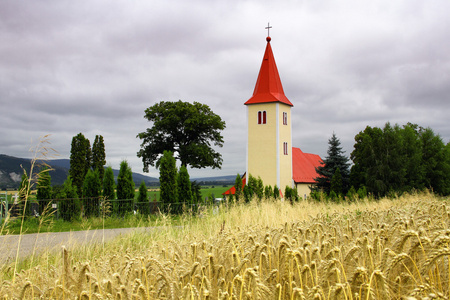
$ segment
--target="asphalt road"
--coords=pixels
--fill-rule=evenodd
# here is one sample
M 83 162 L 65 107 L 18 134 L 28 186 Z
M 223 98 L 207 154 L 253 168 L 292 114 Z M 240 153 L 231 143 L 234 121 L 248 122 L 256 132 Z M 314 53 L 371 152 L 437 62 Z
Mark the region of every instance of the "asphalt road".
M 60 251 L 64 245 L 67 249 L 69 249 L 74 246 L 86 244 L 106 242 L 121 234 L 126 234 L 136 230 L 146 230 L 146 228 L 123 228 L 119 229 L 112 229 L 64 232 L 52 233 L 25 234 L 20 237 L 19 235 L 4 235 L 0 236 L 0 263 L 7 263 L 15 261 L 19 240 L 20 244 L 18 255 L 20 259 L 30 255 L 42 253 L 44 251 Z

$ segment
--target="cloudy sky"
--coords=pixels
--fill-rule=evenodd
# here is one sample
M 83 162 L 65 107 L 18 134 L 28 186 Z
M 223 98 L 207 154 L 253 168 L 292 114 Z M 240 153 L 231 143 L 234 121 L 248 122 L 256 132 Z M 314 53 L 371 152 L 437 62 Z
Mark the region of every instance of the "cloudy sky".
M 401 125 L 411 122 L 431 128 L 442 137 L 445 143 L 450 142 L 450 0 L 382 0 L 366 1 L 356 0 L 290 1 L 152 0 L 148 1 L 122 0 L 53 0 L 35 1 L 1 0 L 0 5 L 0 153 L 20 157 L 31 157 L 29 150 L 43 135 L 50 134 L 51 147 L 58 151 L 60 158 L 69 158 L 72 137 L 81 132 L 93 143 L 96 134 L 104 136 L 108 164 L 115 168 L 126 158 L 134 172 L 142 172 L 142 163 L 135 153 L 141 148 L 136 135 L 151 125 L 143 117 L 146 108 L 160 101 L 196 101 L 209 105 L 225 122 L 222 170 L 202 169 L 191 170 L 191 177 L 234 175 L 245 170 L 246 132 L 246 110 L 243 103 L 251 97 L 265 49 L 268 21 L 271 26 L 272 47 L 286 95 L 293 104 L 293 144 L 304 151 L 325 157 L 330 136 L 335 132 L 348 156 L 353 148 L 354 136 L 368 125 L 382 127 L 387 121 Z M 152 168 L 148 175 L 158 177 L 158 171 Z

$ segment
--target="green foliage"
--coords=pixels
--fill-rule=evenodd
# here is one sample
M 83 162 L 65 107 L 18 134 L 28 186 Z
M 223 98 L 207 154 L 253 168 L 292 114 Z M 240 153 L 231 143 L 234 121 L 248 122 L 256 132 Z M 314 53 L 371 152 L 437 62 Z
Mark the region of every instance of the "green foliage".
M 406 191 L 417 190 L 428 188 L 439 194 L 446 195 L 450 194 L 450 157 L 440 136 L 435 134 L 430 128 L 422 128 L 415 124 L 408 123 L 402 127 L 398 125 L 392 126 L 387 122 L 383 129 L 369 126 L 355 136 L 355 143 L 351 158 L 354 164 L 351 170 L 351 184 L 357 188 L 365 186 L 368 192 L 379 197 L 391 194 L 400 194 Z
M 240 175 L 238 173 L 235 180 L 235 186 L 234 184 L 235 190 L 235 195 L 236 201 L 238 201 L 242 194 L 243 190 L 242 179 Z
M 188 204 L 192 204 L 193 203 L 193 199 L 192 195 L 190 178 L 186 167 L 185 166 L 181 166 L 178 173 L 177 182 L 178 198 L 180 202 Z
M 297 188 L 292 188 L 286 185 L 284 195 L 285 200 L 290 202 L 292 204 L 299 201 L 298 191 Z
M 273 197 L 273 190 L 271 186 L 269 185 L 267 186 L 265 186 L 264 191 L 264 197 L 268 199 L 272 197 Z
M 49 173 L 50 169 L 50 167 L 46 165 L 44 165 L 41 169 L 38 174 L 36 198 L 38 201 L 39 208 L 38 209 L 39 214 L 42 215 L 45 209 L 49 204 L 51 200 L 52 196 L 51 177 Z
M 135 197 L 135 185 L 132 176 L 132 170 L 127 161 L 123 160 L 120 165 L 119 173 L 117 179 L 117 198 L 121 200 L 130 199 L 134 199 Z
M 58 204 L 58 208 L 60 216 L 66 221 L 72 221 L 78 219 L 80 215 L 81 211 L 81 204 L 78 198 L 77 194 L 76 189 L 73 185 L 70 175 L 69 175 L 63 184 L 63 188 L 61 192 L 58 196 L 59 200 Z
M 149 166 L 159 166 L 161 157 L 164 151 L 170 151 L 177 154 L 177 159 L 181 160 L 181 165 L 185 166 L 189 165 L 194 168 L 202 168 L 207 167 L 220 168 L 222 164 L 222 156 L 211 147 L 211 143 L 219 147 L 223 147 L 223 139 L 221 132 L 225 127 L 225 123 L 218 115 L 214 114 L 208 106 L 197 102 L 192 103 L 180 101 L 176 102 L 162 101 L 150 107 L 145 110 L 145 118 L 152 123 L 152 127 L 136 136 L 142 140 L 141 148 L 137 155 L 142 159 L 144 167 L 144 171 L 148 171 Z
M 331 180 L 331 184 L 330 188 L 332 192 L 333 191 L 338 195 L 339 195 L 343 194 L 344 190 L 343 189 L 343 180 L 339 168 L 337 168 Z
M 195 181 L 194 180 L 191 184 L 192 198 L 194 203 L 199 203 L 202 201 L 202 197 L 201 188 L 200 184 Z
M 160 175 L 159 179 L 160 183 L 160 202 L 162 202 L 164 209 L 167 209 L 170 204 L 177 203 L 178 201 L 177 185 L 176 181 L 177 177 L 177 173 L 176 162 L 171 151 L 164 151 L 163 155 L 160 161 Z
M 258 199 L 259 200 L 261 201 L 264 196 L 264 185 L 262 180 L 259 176 L 255 184 L 254 193 Z
M 253 195 L 253 192 L 251 188 L 248 184 L 246 184 L 243 189 L 243 194 L 245 202 L 249 203 L 250 202 Z
M 351 187 L 347 193 L 346 196 L 348 200 L 353 202 L 354 201 L 358 198 L 358 196 L 355 188 L 353 187 L 355 186 L 351 186 Z
M 149 201 L 148 196 L 148 191 L 146 185 L 144 181 L 142 181 L 139 187 L 139 192 L 137 202 L 147 202 Z
M 103 195 L 105 199 L 110 200 L 114 200 L 115 198 L 115 189 L 114 174 L 111 166 L 107 167 L 104 174 L 103 183 Z
M 97 216 L 99 211 L 100 198 L 101 192 L 101 187 L 102 185 L 100 180 L 99 175 L 97 170 L 94 171 L 90 169 L 87 173 L 84 179 L 82 193 L 83 191 L 83 202 L 84 212 L 86 217 Z
M 274 199 L 276 199 L 280 198 L 280 191 L 277 185 L 275 185 L 273 191 L 273 195 Z
M 333 133 L 332 137 L 328 141 L 329 147 L 327 151 L 327 155 L 319 167 L 316 168 L 316 171 L 319 177 L 315 178 L 316 184 L 313 190 L 320 190 L 328 194 L 331 190 L 331 182 L 334 175 L 339 168 L 339 176 L 341 176 L 340 182 L 341 181 L 339 189 L 340 189 L 339 193 L 346 193 L 348 189 L 349 184 L 350 170 L 349 159 L 345 156 L 341 146 L 340 147 L 340 142 L 335 133 Z
M 95 138 L 94 143 L 92 147 L 92 169 L 96 170 L 98 171 L 100 180 L 103 181 L 104 174 L 105 170 L 104 171 L 104 166 L 106 163 L 106 158 L 104 140 L 102 136 L 100 135 L 96 135 Z
M 79 134 L 73 137 L 71 147 L 70 162 L 70 166 L 69 175 L 71 176 L 73 184 L 77 189 L 77 191 L 81 194 L 82 190 L 83 182 L 88 170 L 90 169 L 91 157 L 90 143 L 88 139 L 80 132 Z

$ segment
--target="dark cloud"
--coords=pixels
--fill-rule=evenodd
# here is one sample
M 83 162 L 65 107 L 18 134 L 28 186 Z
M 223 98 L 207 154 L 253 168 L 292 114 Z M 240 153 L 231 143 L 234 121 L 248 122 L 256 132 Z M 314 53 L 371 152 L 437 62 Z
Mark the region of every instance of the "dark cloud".
M 117 168 L 121 160 L 127 159 L 135 171 L 142 171 L 142 164 L 136 156 L 140 143 L 135 135 L 150 126 L 143 117 L 146 108 L 160 101 L 198 101 L 207 104 L 226 121 L 225 144 L 221 150 L 224 160 L 223 171 L 191 170 L 193 176 L 233 174 L 245 170 L 246 109 L 243 103 L 251 97 L 266 44 L 264 26 L 271 21 L 272 46 L 286 94 L 293 104 L 293 144 L 305 151 L 326 155 L 328 138 L 335 132 L 341 140 L 347 153 L 351 153 L 354 135 L 368 126 L 383 126 L 385 122 L 404 124 L 410 122 L 433 128 L 448 143 L 450 132 L 446 121 L 449 111 L 450 37 L 450 4 L 443 0 L 423 2 L 418 0 L 361 2 L 354 0 L 341 3 L 333 1 L 315 2 L 205 1 L 161 1 L 141 2 L 96 0 L 92 1 L 22 1 L 6 0 L 0 2 L 0 103 L 9 111 L 2 116 L 0 153 L 19 156 L 29 156 L 28 149 L 39 137 L 51 133 L 52 146 L 64 157 L 69 157 L 71 138 L 81 131 L 93 142 L 96 134 L 104 135 L 108 163 Z M 158 177 L 158 170 L 151 170 L 150 175 Z

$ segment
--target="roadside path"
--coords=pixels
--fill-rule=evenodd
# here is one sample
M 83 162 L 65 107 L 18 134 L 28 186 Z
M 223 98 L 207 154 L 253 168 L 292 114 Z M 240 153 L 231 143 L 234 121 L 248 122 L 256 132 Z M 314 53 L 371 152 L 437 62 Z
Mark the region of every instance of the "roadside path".
M 149 228 L 121 228 L 117 229 L 103 229 L 82 231 L 60 232 L 54 233 L 24 234 L 21 239 L 19 253 L 19 258 L 23 258 L 33 254 L 33 253 L 38 254 L 44 251 L 60 251 L 62 246 L 64 246 L 68 249 L 74 246 L 95 243 L 107 242 L 120 235 L 130 233 L 137 230 L 146 230 Z M 0 235 L 0 262 L 1 264 L 15 261 L 17 251 L 17 247 L 20 239 L 20 235 Z

